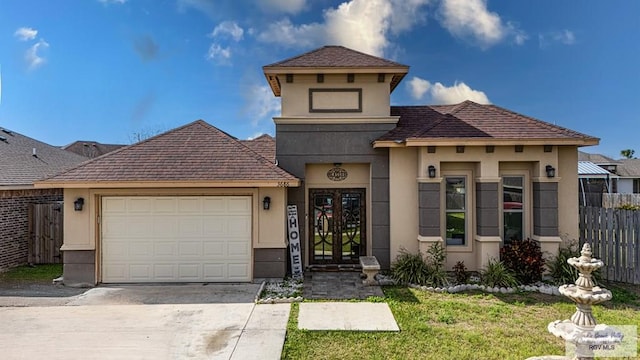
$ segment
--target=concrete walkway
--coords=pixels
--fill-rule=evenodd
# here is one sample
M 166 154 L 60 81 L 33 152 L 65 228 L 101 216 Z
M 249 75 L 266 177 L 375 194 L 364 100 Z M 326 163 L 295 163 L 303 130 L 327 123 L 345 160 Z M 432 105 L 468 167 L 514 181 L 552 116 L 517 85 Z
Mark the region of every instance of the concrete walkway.
M 394 331 L 396 332 L 400 330 L 387 303 L 351 302 L 318 302 L 316 303 L 302 303 L 299 305 L 298 328 L 308 330 L 337 330 L 360 331 Z

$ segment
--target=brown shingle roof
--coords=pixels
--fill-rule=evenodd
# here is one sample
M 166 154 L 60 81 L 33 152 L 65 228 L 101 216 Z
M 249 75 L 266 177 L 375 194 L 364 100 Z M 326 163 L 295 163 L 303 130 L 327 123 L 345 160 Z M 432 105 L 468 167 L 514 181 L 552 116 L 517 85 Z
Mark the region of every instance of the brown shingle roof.
M 601 154 L 592 154 L 580 151 L 579 150 L 578 156 L 578 160 L 581 161 L 589 161 L 596 164 L 603 165 L 615 165 L 620 164 L 620 161 L 610 158 Z
M 617 168 L 617 174 L 624 177 L 640 178 L 640 159 L 621 159 L 620 164 Z
M 281 67 L 294 68 L 367 68 L 404 67 L 408 69 L 408 66 L 382 58 L 367 54 L 341 46 L 326 46 L 262 67 L 264 68 L 277 68 Z
M 409 139 L 419 140 L 440 139 L 466 139 L 525 140 L 549 140 L 551 145 L 553 140 L 577 140 L 577 143 L 597 143 L 598 139 L 575 131 L 551 124 L 492 105 L 483 105 L 470 101 L 466 101 L 457 105 L 415 106 L 391 106 L 391 116 L 401 116 L 397 127 L 393 130 L 379 138 L 378 141 L 405 141 Z
M 23 135 L 3 128 L 0 132 L 0 186 L 19 186 L 32 185 L 34 181 L 50 176 L 70 168 L 84 161 L 88 160 L 88 158 L 75 154 L 47 144 Z
M 317 73 L 334 72 L 347 73 L 360 72 L 381 73 L 390 74 L 391 77 L 390 84 L 391 93 L 404 77 L 408 71 L 409 67 L 405 65 L 389 60 L 367 54 L 340 46 L 325 46 L 297 56 L 286 59 L 263 67 L 264 74 L 275 96 L 280 96 L 281 90 L 277 74 L 293 74 L 297 72 L 302 72 L 317 71 Z
M 252 140 L 240 140 L 242 144 L 248 147 L 268 160 L 272 162 L 276 161 L 276 139 L 267 134 L 264 134 Z
M 116 150 L 126 145 L 112 144 L 103 144 L 98 142 L 92 141 L 76 141 L 72 143 L 62 147 L 62 149 L 90 158 L 94 158 Z
M 140 142 L 120 149 L 92 160 L 82 165 L 46 180 L 45 182 L 61 183 L 70 182 L 191 182 L 230 182 L 285 181 L 296 182 L 296 178 L 227 134 L 202 120 L 194 122 Z

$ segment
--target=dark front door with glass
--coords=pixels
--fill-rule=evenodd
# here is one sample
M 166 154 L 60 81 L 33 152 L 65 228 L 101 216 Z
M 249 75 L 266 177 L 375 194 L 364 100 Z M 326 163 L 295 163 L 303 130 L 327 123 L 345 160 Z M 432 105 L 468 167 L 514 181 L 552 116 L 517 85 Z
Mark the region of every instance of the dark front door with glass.
M 309 227 L 310 260 L 311 264 L 353 264 L 358 262 L 359 256 L 366 254 L 365 189 L 311 189 L 309 192 L 310 196 Z

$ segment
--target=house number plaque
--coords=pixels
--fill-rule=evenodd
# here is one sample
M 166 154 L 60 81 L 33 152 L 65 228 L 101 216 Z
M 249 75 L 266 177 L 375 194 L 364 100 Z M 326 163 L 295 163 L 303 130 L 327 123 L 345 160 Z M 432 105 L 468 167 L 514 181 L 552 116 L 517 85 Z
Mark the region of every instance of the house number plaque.
M 348 172 L 344 169 L 340 167 L 334 167 L 327 172 L 327 178 L 333 181 L 341 181 L 345 180 L 348 176 Z

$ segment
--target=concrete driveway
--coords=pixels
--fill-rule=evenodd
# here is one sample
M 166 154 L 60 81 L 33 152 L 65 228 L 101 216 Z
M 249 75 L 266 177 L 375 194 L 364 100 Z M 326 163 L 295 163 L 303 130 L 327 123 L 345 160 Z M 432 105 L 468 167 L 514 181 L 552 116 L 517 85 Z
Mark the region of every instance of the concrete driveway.
M 63 306 L 0 307 L 0 353 L 3 359 L 31 359 L 36 358 L 59 359 L 231 359 L 280 359 L 290 308 L 290 304 L 254 305 L 254 299 L 260 285 L 254 284 L 199 284 L 193 285 L 115 286 L 93 288 L 79 295 L 70 296 Z M 7 298 L 0 295 L 0 304 L 6 306 Z

